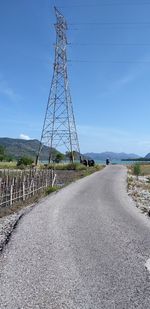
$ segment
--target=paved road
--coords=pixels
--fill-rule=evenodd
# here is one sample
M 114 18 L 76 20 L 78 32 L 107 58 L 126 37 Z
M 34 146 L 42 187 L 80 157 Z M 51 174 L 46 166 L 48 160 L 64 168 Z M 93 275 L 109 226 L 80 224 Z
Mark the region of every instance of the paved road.
M 123 166 L 108 166 L 103 170 L 79 181 L 63 189 L 44 200 L 20 221 L 0 259 L 1 265 L 0 293 L 1 301 L 0 309 L 17 309 L 82 309 L 124 309 L 137 308 L 146 309 L 150 308 L 150 275 L 145 266 L 146 261 L 150 258 L 150 222 L 136 208 L 127 195 L 125 186 L 126 170 Z

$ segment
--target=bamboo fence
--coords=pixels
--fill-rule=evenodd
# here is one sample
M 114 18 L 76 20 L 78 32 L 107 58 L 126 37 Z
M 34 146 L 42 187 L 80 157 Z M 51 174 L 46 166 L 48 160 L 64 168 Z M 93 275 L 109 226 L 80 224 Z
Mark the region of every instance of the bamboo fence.
M 35 195 L 37 195 L 41 192 L 44 192 L 47 187 L 51 186 L 53 187 L 55 182 L 56 176 L 56 175 L 53 170 L 41 170 L 43 171 L 35 170 L 30 170 L 28 171 L 21 172 L 16 172 L 14 176 L 11 172 L 7 171 L 8 172 L 3 172 L 0 178 L 0 207 L 9 207 L 13 205 L 15 203 L 19 201 L 24 201 Z

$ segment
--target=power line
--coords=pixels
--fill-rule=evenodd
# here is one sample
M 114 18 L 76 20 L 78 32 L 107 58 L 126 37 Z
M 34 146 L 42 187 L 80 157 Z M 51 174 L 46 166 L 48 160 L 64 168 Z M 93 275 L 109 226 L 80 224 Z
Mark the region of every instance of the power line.
M 68 24 L 70 23 L 67 24 L 72 25 L 106 25 L 104 24 L 109 25 L 110 23 L 110 25 L 114 24 L 115 25 L 125 25 L 123 24 L 127 25 L 125 24 L 130 25 L 142 25 L 140 24 L 144 25 L 142 24 L 146 25 L 150 25 L 150 22 L 148 21 L 144 22 L 146 21 L 141 21 L 143 22 L 88 22 L 72 23 Z
M 143 63 L 147 64 L 150 63 L 150 60 L 136 60 L 138 61 L 134 60 L 111 60 L 113 61 L 109 60 L 111 61 L 103 60 L 105 61 L 101 60 L 100 61 L 98 60 L 91 60 L 85 59 L 85 60 L 83 59 L 79 60 L 81 59 L 77 60 L 79 59 L 75 60 L 68 60 L 68 63 L 112 63 L 116 64 L 119 63 L 117 64 L 126 63 L 124 64 L 129 63 Z
M 122 3 L 124 2 L 121 3 L 119 2 L 116 2 L 112 3 L 107 3 L 91 4 L 84 4 L 74 5 L 62 6 L 59 8 L 64 9 L 64 8 L 66 9 L 75 8 L 84 7 L 82 8 L 93 7 L 101 7 L 105 6 L 103 7 L 108 6 L 138 6 L 136 5 L 141 6 L 150 5 L 150 2 L 144 2 L 138 3 L 128 2 L 124 3 L 126 2 Z
M 68 45 L 69 47 L 76 46 L 115 46 L 113 47 L 120 46 L 150 46 L 150 43 L 69 43 Z
M 118 26 L 150 26 L 150 22 L 148 21 L 143 21 L 141 22 L 88 22 L 72 23 L 68 23 L 69 26 L 110 26 L 108 25 L 112 26 L 112 25 L 116 26 L 120 25 Z
M 113 22 L 71 22 L 67 24 L 70 26 L 76 26 L 81 25 L 79 26 L 86 25 L 90 25 L 90 26 L 94 25 L 98 26 L 96 25 L 120 25 L 118 26 L 123 25 L 143 25 L 145 26 L 150 25 L 150 21 L 144 21 L 138 22 L 140 21 L 136 22 L 137 21 L 133 22 L 135 21 L 129 22 L 115 22 L 111 21 Z M 52 25 L 54 24 L 52 23 L 51 23 Z

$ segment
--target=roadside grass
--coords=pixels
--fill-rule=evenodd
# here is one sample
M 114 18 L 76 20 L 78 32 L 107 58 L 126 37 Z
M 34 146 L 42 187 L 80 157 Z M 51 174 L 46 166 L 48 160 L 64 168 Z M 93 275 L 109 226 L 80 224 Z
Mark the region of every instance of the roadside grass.
M 150 164 L 148 164 L 142 165 L 141 163 L 141 175 L 144 176 L 150 175 Z
M 45 194 L 48 195 L 58 190 L 60 188 L 57 186 L 50 187 L 50 186 L 46 188 Z
M 73 179 L 68 179 L 68 182 L 66 182 L 66 186 L 67 185 L 70 183 L 85 177 L 90 175 L 98 171 L 100 171 L 106 166 L 104 165 L 96 165 L 92 167 L 88 167 L 84 166 L 84 169 L 78 169 L 73 172 L 75 172 L 74 175 Z
M 87 167 L 85 165 L 78 163 L 52 163 L 47 165 L 46 164 L 46 168 L 58 170 L 86 170 Z M 45 166 L 41 164 L 39 167 L 42 169 L 45 168 Z
M 87 176 L 95 172 L 102 170 L 105 166 L 106 165 L 97 165 L 99 164 L 96 165 L 92 167 L 86 167 L 86 170 L 84 172 L 84 176 Z
M 31 197 L 23 202 L 24 201 L 19 201 L 14 204 L 10 207 L 0 207 L 0 218 L 10 215 L 11 215 L 18 212 L 24 208 L 25 208 L 30 205 L 35 204 L 39 202 L 41 198 L 43 198 L 48 195 L 58 190 L 60 188 L 56 186 L 53 187 L 49 187 L 44 190 L 44 192 L 42 192 L 37 195 Z
M 139 180 L 135 172 L 135 167 L 137 164 L 137 162 L 134 166 L 134 163 L 132 166 L 128 166 L 128 173 L 127 184 L 127 188 L 130 189 L 131 187 L 135 187 L 140 189 L 149 191 L 150 193 L 150 164 L 139 164 L 139 174 L 138 176 L 146 176 L 146 179 L 148 179 L 144 182 Z M 136 175 L 136 180 L 135 180 L 134 176 L 135 177 Z
M 11 162 L 0 162 L 0 169 L 15 169 L 18 167 L 16 166 L 17 162 L 15 161 Z
M 40 169 L 46 169 L 46 168 L 50 169 L 61 170 L 65 170 L 84 171 L 96 171 L 101 170 L 104 166 L 105 165 L 100 165 L 96 164 L 95 166 L 91 167 L 87 167 L 84 165 L 80 163 L 76 162 L 77 163 L 61 163 L 49 164 L 45 166 L 44 164 L 39 164 L 38 167 Z M 20 168 L 17 167 L 17 162 L 15 161 L 11 162 L 0 162 L 0 169 L 14 169 L 20 171 Z
M 97 164 L 94 166 L 89 167 L 77 162 L 73 163 L 53 163 L 45 165 L 43 164 L 39 164 L 38 167 L 40 169 L 45 169 L 45 168 L 57 170 L 64 170 L 68 171 L 66 170 L 81 171 L 89 171 L 93 172 L 101 170 L 104 166 L 105 165 L 101 165 Z
M 40 195 L 32 197 L 28 200 L 24 201 L 25 202 L 21 201 L 17 202 L 10 207 L 0 207 L 0 218 L 10 215 L 14 214 L 18 212 L 24 208 L 28 206 L 38 202 L 41 197 L 42 199 L 43 195 L 44 194 L 40 194 Z
M 139 167 L 140 165 L 140 171 L 139 176 L 150 176 L 150 164 L 141 164 L 140 162 Z M 128 166 L 128 170 L 130 175 L 134 175 L 134 165 L 130 165 L 132 166 Z

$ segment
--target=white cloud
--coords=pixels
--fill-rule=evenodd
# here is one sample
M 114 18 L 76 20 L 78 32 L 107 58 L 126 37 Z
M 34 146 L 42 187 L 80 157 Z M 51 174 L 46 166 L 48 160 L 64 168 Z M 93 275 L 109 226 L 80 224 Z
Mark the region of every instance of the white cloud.
M 131 73 L 127 75 L 116 81 L 115 84 L 116 87 L 120 87 L 130 83 L 131 82 L 135 79 L 137 75 L 133 73 Z
M 22 139 L 26 140 L 30 140 L 31 139 L 28 135 L 24 134 L 20 134 L 19 138 Z
M 8 86 L 7 82 L 3 79 L 2 75 L 0 75 L 0 94 L 4 95 L 12 101 L 17 101 L 21 99 L 21 96 L 16 93 L 12 88 Z

